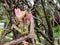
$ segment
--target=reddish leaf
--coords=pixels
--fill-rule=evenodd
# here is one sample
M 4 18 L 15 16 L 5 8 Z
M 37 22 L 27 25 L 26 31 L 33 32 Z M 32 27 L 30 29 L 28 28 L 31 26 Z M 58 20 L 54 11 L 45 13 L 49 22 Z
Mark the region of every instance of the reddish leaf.
M 27 15 L 26 13 L 26 18 L 29 19 L 31 19 L 32 15 L 33 14 L 29 13 Z

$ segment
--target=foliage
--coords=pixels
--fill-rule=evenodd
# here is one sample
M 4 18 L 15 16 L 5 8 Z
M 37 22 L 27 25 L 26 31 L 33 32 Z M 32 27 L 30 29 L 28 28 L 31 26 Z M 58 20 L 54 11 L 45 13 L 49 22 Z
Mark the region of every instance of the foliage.
M 57 36 L 57 39 L 60 35 L 60 26 L 56 26 L 55 29 L 55 33 L 54 34 L 56 38 Z
M 45 44 L 45 41 L 50 41 L 51 44 L 51 41 L 53 42 L 53 36 L 56 38 L 58 38 L 60 36 L 60 25 L 55 27 L 55 26 L 52 26 L 52 23 L 50 22 L 55 19 L 55 15 L 57 16 L 59 13 L 57 14 L 57 12 L 59 12 L 60 10 L 58 10 L 58 7 L 60 8 L 60 6 L 58 6 L 60 4 L 60 1 L 59 0 L 56 0 L 56 3 L 54 1 L 51 1 L 49 2 L 49 0 L 48 1 L 46 0 L 45 1 L 44 0 L 42 1 L 42 0 L 38 0 L 34 6 L 36 6 L 36 7 L 33 7 L 33 9 L 31 9 L 31 11 L 35 20 L 34 24 L 36 24 L 35 27 L 38 27 L 40 30 L 39 31 L 41 31 L 41 32 L 39 32 L 37 31 L 38 29 L 36 30 L 37 31 L 37 33 L 35 33 L 35 35 L 39 35 L 35 37 L 36 38 L 37 37 L 37 39 L 40 39 L 41 40 L 41 43 L 44 43 Z M 5 8 L 3 6 L 5 6 L 0 2 L 0 23 L 5 23 L 5 26 L 4 26 L 5 28 L 4 28 L 3 31 L 4 29 L 10 29 L 11 27 L 10 27 L 10 23 L 12 23 L 12 21 L 11 20 L 12 19 L 12 17 L 15 17 L 15 15 L 13 14 L 14 16 L 11 15 L 12 13 L 14 13 L 14 11 L 11 11 L 9 12 L 9 11 L 7 12 L 7 10 L 5 9 L 6 7 Z M 13 30 L 11 30 L 12 32 L 11 33 L 9 32 L 9 34 L 6 35 L 4 39 L 4 43 L 8 42 L 14 39 L 12 39 L 13 38 L 13 33 L 12 32 L 14 32 L 16 34 L 14 35 L 16 37 L 19 31 L 21 32 L 21 34 L 26 34 L 28 31 L 26 31 L 26 29 L 24 29 L 24 27 L 19 28 L 18 26 L 17 27 L 15 27 L 16 29 L 13 28 Z M 40 43 L 39 40 L 36 41 L 36 45 L 40 45 Z M 15 5 L 15 3 L 12 2 L 13 4 L 12 5 L 8 5 L 11 6 L 11 9 L 13 9 L 13 6 Z M 0 35 L 2 34 L 2 29 L 0 29 L 0 33 L 1 33 Z M 30 11 L 29 8 L 32 8 L 28 6 L 28 10 Z M 16 7 L 19 7 L 16 2 L 16 4 L 17 6 Z M 9 17 L 11 15 L 11 19 L 9 19 Z M 11 4 L 9 3 L 9 0 L 7 2 L 8 2 L 8 4 Z M 54 35 L 52 34 L 54 30 Z M 21 1 L 22 5 L 24 4 Z M 44 36 L 41 38 L 41 35 Z M 43 34 L 46 34 L 46 36 L 44 35 Z M 22 29 L 22 31 L 19 30 Z M 51 37 L 51 40 L 50 40 L 50 37 Z M 14 9 L 16 8 L 14 7 Z M 13 30 L 15 30 L 15 32 Z M 24 37 L 23 35 L 22 37 Z M 37 13 L 37 12 L 39 12 Z M 24 14 L 26 14 L 24 13 Z M 28 28 L 30 28 L 28 27 Z M 44 31 L 46 31 L 44 32 Z M 41 33 L 42 32 L 42 34 Z M 51 36 L 49 37 L 49 36 Z M 47 40 L 47 39 L 49 39 Z M 49 45 L 47 44 L 47 45 Z M 11 1 L 10 1 L 11 2 Z M 14 5 L 13 5 L 14 4 Z M 13 6 L 12 5 L 13 5 Z M 37 6 L 36 5 L 37 5 Z M 10 7 L 9 8 L 10 8 Z M 11 12 L 11 13 L 10 13 Z M 11 22 L 10 21 L 11 21 Z M 19 23 L 19 22 L 18 22 Z M 57 22 L 58 23 L 58 22 Z M 18 24 L 19 25 L 19 24 Z M 30 25 L 29 25 L 30 26 Z M 33 27 L 33 26 L 32 26 Z M 19 29 L 18 29 L 19 28 Z M 54 29 L 53 29 L 54 28 Z M 48 31 L 47 31 L 48 30 Z M 19 34 L 20 35 L 20 34 Z M 41 35 L 40 35 L 41 34 Z M 43 37 L 44 37 L 44 38 Z M 42 38 L 43 38 L 43 39 Z M 53 45 L 53 44 L 52 44 Z
M 8 13 L 3 6 L 2 2 L 0 5 L 0 23 L 5 23 L 5 28 L 7 28 L 9 23 L 8 14 Z

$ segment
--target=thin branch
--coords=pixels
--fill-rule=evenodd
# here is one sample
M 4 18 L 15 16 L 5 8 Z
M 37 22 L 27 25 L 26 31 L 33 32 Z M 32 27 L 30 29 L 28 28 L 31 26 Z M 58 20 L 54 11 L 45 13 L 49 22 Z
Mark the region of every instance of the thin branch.
M 27 38 L 31 38 L 34 37 L 30 34 L 25 36 L 18 38 L 20 39 L 13 40 L 4 44 L 5 45 L 13 45 L 18 44 L 27 39 Z
M 36 27 L 36 28 L 39 34 L 40 33 L 49 43 L 53 44 L 53 42 L 49 39 L 47 35 L 43 33 L 40 29 Z

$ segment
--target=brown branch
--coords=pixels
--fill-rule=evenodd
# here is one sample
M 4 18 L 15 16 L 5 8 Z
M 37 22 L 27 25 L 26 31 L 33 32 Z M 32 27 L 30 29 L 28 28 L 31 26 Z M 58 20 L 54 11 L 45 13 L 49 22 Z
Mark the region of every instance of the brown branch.
M 13 40 L 4 44 L 5 45 L 13 45 L 21 43 L 22 41 L 27 39 L 28 38 L 34 37 L 33 36 L 29 34 L 29 35 L 24 36 L 19 38 L 20 39 Z
M 36 28 L 39 34 L 40 33 L 49 43 L 53 44 L 53 42 L 49 39 L 47 35 L 43 33 L 40 29 L 36 27 Z
M 24 40 L 28 38 L 30 36 L 28 35 L 23 37 L 22 37 L 18 39 L 11 41 L 3 45 L 14 45 L 20 43 Z
M 7 29 L 3 31 L 0 41 L 0 45 L 4 44 L 3 43 L 3 40 L 7 34 L 11 32 L 12 31 Z
M 50 1 L 48 0 L 49 3 L 53 5 L 57 6 L 57 9 L 56 10 L 60 12 L 60 7 L 58 6 L 56 5 L 58 4 L 56 4 L 52 1 Z
M 35 40 L 34 36 L 35 37 L 34 29 L 35 25 L 34 26 L 34 21 L 33 16 L 30 21 L 31 25 L 30 23 L 30 35 L 32 35 L 31 40 L 32 40 L 32 44 L 35 45 L 35 43 L 34 38 Z
M 47 11 L 45 7 L 44 2 L 45 1 L 41 0 L 41 2 L 43 9 L 45 16 L 47 23 L 48 29 L 49 30 L 45 32 L 48 32 L 48 37 L 49 37 L 51 41 L 53 41 L 53 43 L 50 44 L 53 45 L 54 45 L 54 41 L 53 33 L 52 24 L 51 23 L 49 14 L 45 11 Z
M 39 20 L 42 26 L 44 27 L 45 31 L 48 30 L 46 25 L 44 23 L 42 19 L 38 19 L 37 17 L 33 17 L 38 20 Z M 35 10 L 38 15 L 41 15 L 39 13 L 36 9 L 35 7 Z M 42 17 L 41 16 L 41 18 L 42 18 Z

